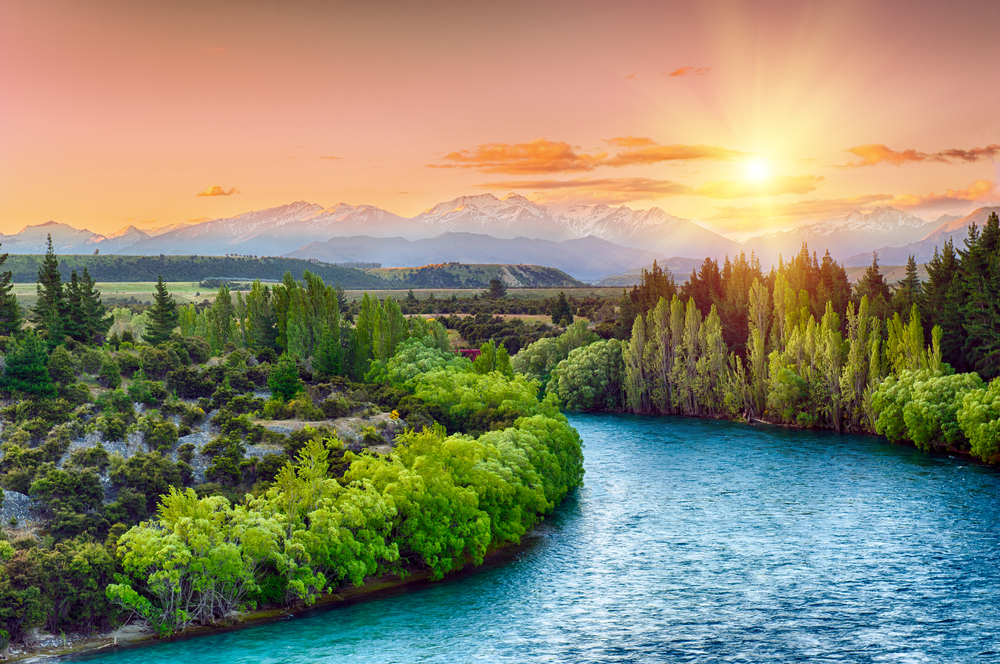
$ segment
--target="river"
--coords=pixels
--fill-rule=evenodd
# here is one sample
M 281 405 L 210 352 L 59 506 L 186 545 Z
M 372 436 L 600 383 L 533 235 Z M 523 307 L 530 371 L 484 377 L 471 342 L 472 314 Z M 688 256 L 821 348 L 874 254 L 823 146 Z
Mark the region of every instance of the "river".
M 89 660 L 120 663 L 351 662 L 782 662 L 791 661 L 910 662 L 1000 662 L 1000 474 L 963 459 L 933 456 L 877 438 L 689 419 L 577 414 L 570 419 L 585 440 L 586 484 L 545 521 L 534 544 L 512 561 L 426 588 L 240 631 L 126 651 Z

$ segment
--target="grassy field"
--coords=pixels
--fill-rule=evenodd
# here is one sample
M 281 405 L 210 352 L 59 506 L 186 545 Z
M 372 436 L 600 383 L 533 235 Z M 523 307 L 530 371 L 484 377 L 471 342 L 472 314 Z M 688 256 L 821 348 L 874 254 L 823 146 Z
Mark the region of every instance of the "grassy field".
M 156 282 L 98 282 L 97 286 L 105 300 L 135 298 L 141 302 L 152 302 Z M 594 295 L 609 297 L 620 295 L 621 288 L 605 288 L 590 287 L 586 288 L 517 289 L 509 288 L 506 296 L 511 299 L 542 299 L 556 296 L 560 292 L 579 297 Z M 213 301 L 216 290 L 202 288 L 198 282 L 168 282 L 167 287 L 178 303 L 200 302 L 206 300 Z M 420 300 L 428 299 L 432 293 L 436 299 L 448 299 L 454 294 L 460 298 L 470 297 L 474 294 L 483 293 L 482 289 L 414 289 L 414 295 Z M 36 283 L 14 283 L 14 291 L 23 305 L 32 306 L 37 298 Z M 401 300 L 406 296 L 408 290 L 368 290 L 382 299 L 388 295 Z M 365 291 L 361 290 L 345 290 L 348 300 L 360 299 Z
M 152 302 L 155 289 L 155 282 L 98 282 L 97 287 L 106 302 L 111 299 L 126 299 L 134 297 L 141 302 Z M 214 300 L 215 291 L 201 288 L 198 282 L 169 282 L 167 286 L 169 291 L 178 303 L 185 304 L 192 302 L 199 302 L 205 299 Z M 37 299 L 36 283 L 16 283 L 13 290 L 23 305 L 32 306 Z

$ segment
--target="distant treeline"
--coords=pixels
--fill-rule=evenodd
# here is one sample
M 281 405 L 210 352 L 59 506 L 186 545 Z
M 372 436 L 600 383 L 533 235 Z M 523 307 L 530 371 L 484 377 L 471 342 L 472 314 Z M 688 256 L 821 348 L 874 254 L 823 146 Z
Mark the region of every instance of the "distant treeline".
M 340 267 L 363 270 L 372 269 L 377 269 L 382 267 L 381 262 L 336 262 L 331 264 Z
M 307 270 L 331 283 L 350 289 L 383 289 L 395 287 L 381 278 L 355 269 L 301 259 L 273 257 L 259 258 L 231 256 L 171 256 L 72 255 L 59 257 L 59 270 L 64 280 L 68 280 L 74 269 L 80 274 L 85 266 L 94 280 L 101 282 L 155 282 L 161 274 L 166 282 L 185 281 L 196 282 L 207 278 L 226 279 L 244 279 L 249 275 L 262 280 L 280 281 L 285 273 L 301 274 Z M 12 272 L 14 283 L 34 282 L 38 275 L 38 270 L 44 255 L 10 255 L 4 267 Z

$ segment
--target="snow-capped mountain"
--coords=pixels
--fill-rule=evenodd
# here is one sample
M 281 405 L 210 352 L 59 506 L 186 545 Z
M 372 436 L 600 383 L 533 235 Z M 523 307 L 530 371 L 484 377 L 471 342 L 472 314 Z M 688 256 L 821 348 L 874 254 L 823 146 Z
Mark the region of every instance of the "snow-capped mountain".
M 54 249 L 57 253 L 69 254 L 76 253 L 92 253 L 93 248 L 87 248 L 94 239 L 104 237 L 85 229 L 77 229 L 67 224 L 53 221 L 49 221 L 38 225 L 28 225 L 16 234 L 8 235 L 0 235 L 0 244 L 4 253 L 21 254 L 38 254 L 46 252 L 48 236 L 51 235 Z
M 150 254 L 224 254 L 233 253 L 271 256 L 284 254 L 311 242 L 337 236 L 364 234 L 380 237 L 397 235 L 413 227 L 413 222 L 369 205 L 352 206 L 342 203 L 328 209 L 316 204 L 300 201 L 291 204 L 195 224 L 145 240 L 129 248 L 129 253 Z
M 471 196 L 464 196 L 436 205 L 412 218 L 413 222 L 423 225 L 433 235 L 448 232 L 464 232 L 489 235 L 497 238 L 532 237 L 541 239 L 560 240 L 575 237 L 559 217 L 544 207 L 516 194 L 511 194 L 500 200 L 491 193 Z
M 868 252 L 870 262 L 870 252 L 879 247 L 904 245 L 921 239 L 938 226 L 940 222 L 929 222 L 903 211 L 890 207 L 878 207 L 867 213 L 853 211 L 842 219 L 824 221 L 796 228 L 792 230 L 757 236 L 746 241 L 745 245 L 765 262 L 775 261 L 780 253 L 786 259 L 798 253 L 803 243 L 807 243 L 810 249 L 822 254 L 825 250 L 829 250 L 833 258 L 839 260 L 859 253 Z
M 97 250 L 102 250 L 106 253 L 114 253 L 132 246 L 137 243 L 150 237 L 148 234 L 132 225 L 130 225 L 114 233 L 106 235 L 96 235 L 88 241 L 88 244 L 95 245 Z
M 918 240 L 904 245 L 884 245 L 864 253 L 859 253 L 846 258 L 843 263 L 848 266 L 861 266 L 870 264 L 872 257 L 871 251 L 877 251 L 881 265 L 896 265 L 905 264 L 911 254 L 919 264 L 931 260 L 935 248 L 940 249 L 950 238 L 959 249 L 965 247 L 962 243 L 967 236 L 969 227 L 975 223 L 981 230 L 991 213 L 1000 214 L 1000 207 L 982 207 L 963 217 L 957 218 L 945 216 L 928 225 L 930 232 Z

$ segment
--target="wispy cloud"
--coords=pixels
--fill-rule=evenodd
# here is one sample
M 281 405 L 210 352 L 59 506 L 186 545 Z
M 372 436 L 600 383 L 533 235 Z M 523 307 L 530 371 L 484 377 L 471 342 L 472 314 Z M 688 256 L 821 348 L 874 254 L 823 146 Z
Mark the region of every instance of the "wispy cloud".
M 483 172 L 511 174 L 534 174 L 582 172 L 591 170 L 607 157 L 606 153 L 588 154 L 580 152 L 568 143 L 542 138 L 522 143 L 496 143 L 482 144 L 470 150 L 463 150 L 452 152 L 444 156 L 444 160 L 451 162 L 446 164 L 429 164 L 433 168 L 474 168 Z
M 693 193 L 697 195 L 720 199 L 731 199 L 749 197 L 769 197 L 787 194 L 804 194 L 814 192 L 825 179 L 823 176 L 806 175 L 800 176 L 780 176 L 757 182 L 726 180 L 708 182 L 698 187 Z
M 706 75 L 711 69 L 710 67 L 706 67 L 684 66 L 670 72 L 663 72 L 670 77 L 682 77 L 690 75 Z
M 751 153 L 746 153 L 717 146 L 677 144 L 673 145 L 655 145 L 624 150 L 603 160 L 602 165 L 612 166 L 647 165 L 672 161 L 706 160 L 727 161 L 749 157 Z
M 729 219 L 799 217 L 826 217 L 844 215 L 863 206 L 890 201 L 894 196 L 887 194 L 873 194 L 851 197 L 827 199 L 816 199 L 785 203 L 756 204 L 748 206 L 722 206 L 714 208 L 715 212 L 706 216 L 707 219 L 716 220 Z
M 197 197 L 228 196 L 232 195 L 236 193 L 240 193 L 237 186 L 227 190 L 218 185 L 213 185 L 196 194 Z
M 652 200 L 668 196 L 686 195 L 692 193 L 692 188 L 686 185 L 668 180 L 636 177 L 632 178 L 579 178 L 567 180 L 501 181 L 475 185 L 479 188 L 506 191 L 514 190 L 529 191 L 541 194 L 538 199 L 548 202 L 555 202 L 622 203 L 640 200 Z
M 890 148 L 883 144 L 865 144 L 846 149 L 846 152 L 858 158 L 840 167 L 845 168 L 853 168 L 876 165 L 886 163 L 898 166 L 906 163 L 935 162 L 944 163 L 965 162 L 969 163 L 1000 156 L 1000 145 L 993 144 L 980 148 L 961 149 L 953 148 L 931 153 L 920 152 L 914 149 L 909 149 L 898 151 Z
M 994 202 L 1000 200 L 1000 190 L 998 190 L 997 183 L 987 180 L 977 180 L 968 187 L 963 189 L 948 189 L 944 194 L 910 195 L 898 195 L 893 198 L 892 205 L 897 207 L 912 208 L 932 208 L 953 207 L 964 203 L 975 202 Z
M 337 156 L 320 156 L 319 159 L 330 160 L 341 160 L 344 158 Z
M 628 80 L 633 81 L 637 80 L 637 72 L 633 72 L 632 74 L 625 76 L 625 80 Z
M 444 156 L 445 164 L 428 164 L 432 168 L 471 168 L 483 172 L 516 175 L 528 175 L 587 172 L 602 166 L 616 167 L 653 164 L 672 161 L 709 160 L 731 160 L 749 157 L 750 153 L 741 152 L 717 146 L 699 145 L 660 145 L 648 137 L 623 136 L 604 140 L 615 152 L 582 152 L 579 148 L 562 141 L 553 141 L 543 138 L 523 143 L 493 143 L 480 145 L 470 150 L 455 151 Z

